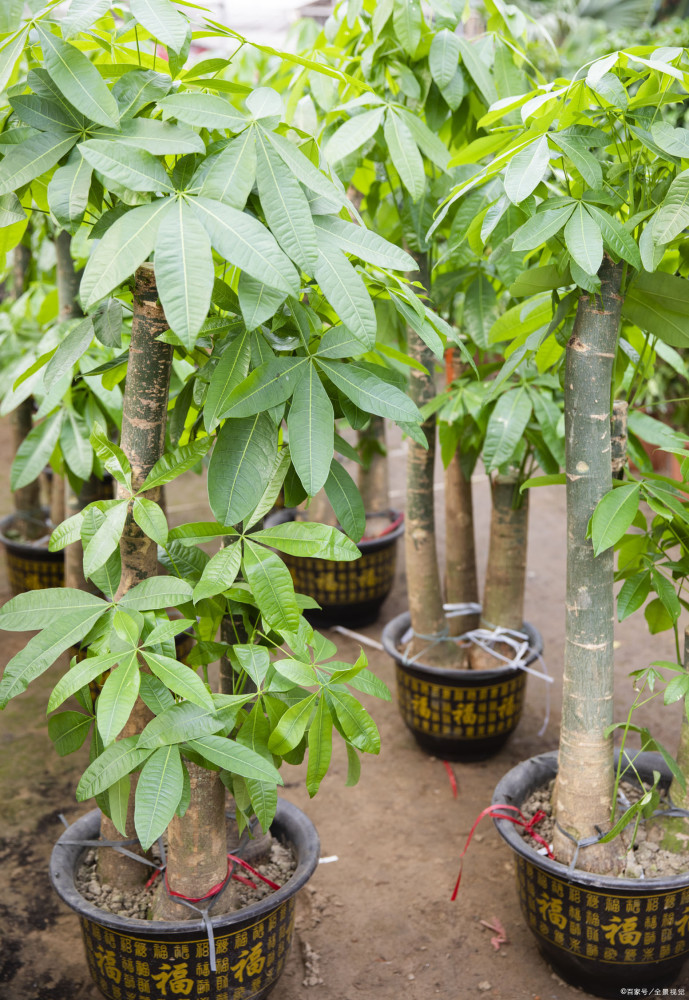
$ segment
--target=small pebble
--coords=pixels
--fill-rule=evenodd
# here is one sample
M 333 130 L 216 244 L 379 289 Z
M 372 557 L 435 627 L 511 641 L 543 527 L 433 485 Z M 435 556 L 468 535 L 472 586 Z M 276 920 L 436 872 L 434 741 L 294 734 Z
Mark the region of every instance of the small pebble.
M 491 983 L 487 981 L 483 981 L 478 984 L 478 991 L 486 992 L 492 988 Z

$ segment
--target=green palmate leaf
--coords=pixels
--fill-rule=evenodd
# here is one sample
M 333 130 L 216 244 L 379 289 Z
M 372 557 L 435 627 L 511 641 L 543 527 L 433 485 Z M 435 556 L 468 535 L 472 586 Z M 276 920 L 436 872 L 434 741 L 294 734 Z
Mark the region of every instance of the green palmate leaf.
M 347 200 L 342 190 L 324 173 L 319 169 L 288 139 L 276 132 L 269 132 L 263 131 L 270 143 L 300 182 L 312 191 L 331 201 L 335 204 L 347 204 Z
M 154 36 L 175 52 L 180 52 L 185 42 L 189 25 L 187 19 L 177 11 L 169 0 L 131 0 L 131 13 L 142 26 Z
M 25 690 L 29 683 L 50 667 L 61 653 L 78 643 L 92 628 L 104 612 L 102 603 L 99 607 L 65 612 L 60 615 L 43 631 L 29 640 L 25 647 L 7 663 L 0 685 L 0 709 L 5 707 L 9 700 Z
M 12 192 L 8 194 L 0 196 L 0 228 L 5 228 L 19 222 L 23 222 L 26 218 L 26 214 L 19 200 L 15 194 Z
M 160 224 L 155 245 L 155 267 L 158 292 L 169 326 L 190 351 L 208 314 L 214 280 L 214 269 L 210 240 L 206 231 L 184 200 L 179 199 L 172 207 Z
M 170 690 L 180 697 L 210 711 L 214 710 L 213 699 L 201 678 L 189 667 L 170 657 L 146 651 L 144 657 L 153 674 L 159 678 L 166 686 Z
M 51 535 L 49 546 L 49 551 L 58 551 L 67 545 L 79 540 L 81 536 L 81 528 L 84 517 L 83 513 L 79 512 L 63 522 L 54 529 Z
M 133 652 L 122 658 L 118 666 L 111 671 L 98 698 L 96 712 L 98 730 L 105 746 L 110 745 L 117 737 L 128 720 L 137 698 L 139 690 L 140 676 L 137 654 Z
M 458 35 L 460 52 L 464 66 L 484 97 L 485 102 L 489 105 L 497 102 L 499 96 L 494 82 L 486 63 L 479 54 L 478 49 L 472 42 Z
M 662 151 L 672 156 L 679 156 L 685 158 L 689 158 L 689 130 L 685 128 L 674 128 L 670 122 L 658 122 L 651 126 L 651 133 L 656 144 Z
M 449 85 L 453 79 L 458 68 L 460 49 L 458 38 L 453 32 L 447 29 L 443 29 L 434 36 L 429 53 L 429 67 L 433 79 L 441 91 Z
M 424 23 L 420 0 L 394 0 L 393 15 L 393 28 L 405 52 L 410 56 L 414 55 L 419 44 Z
M 33 427 L 18 449 L 11 467 L 10 484 L 11 491 L 15 491 L 34 481 L 49 461 L 59 437 L 62 421 L 62 413 L 59 411 Z
M 308 759 L 306 781 L 306 786 L 310 797 L 314 796 L 318 790 L 323 779 L 328 770 L 332 753 L 332 733 L 333 723 L 325 699 L 320 699 L 308 734 Z
M 93 320 L 87 316 L 65 337 L 46 367 L 44 377 L 44 385 L 46 389 L 51 389 L 62 379 L 64 375 L 71 371 L 75 363 L 80 359 L 92 342 L 94 334 Z
M 270 658 L 268 652 L 264 647 L 251 644 L 245 645 L 235 645 L 233 649 L 234 654 L 242 670 L 244 670 L 258 688 L 262 686 L 270 665 Z
M 689 170 L 685 170 L 674 178 L 660 208 L 653 219 L 653 239 L 656 244 L 665 244 L 671 241 L 683 231 L 689 223 Z
M 269 227 L 284 251 L 305 270 L 311 271 L 316 262 L 318 251 L 315 232 L 308 202 L 298 180 L 262 132 L 258 132 L 256 142 L 257 161 L 256 174 L 259 196 Z
M 480 348 L 487 349 L 489 342 L 489 334 L 497 317 L 497 295 L 493 284 L 487 275 L 481 272 L 471 283 L 465 294 L 463 317 L 463 323 L 470 340 Z
M 116 130 L 100 129 L 93 133 L 100 139 L 106 139 L 117 142 L 118 144 L 143 150 L 154 156 L 167 155 L 175 155 L 179 156 L 196 152 L 205 153 L 205 146 L 202 138 L 191 129 L 154 119 L 144 118 L 133 118 L 122 121 L 120 127 Z
M 123 608 L 141 611 L 161 610 L 188 602 L 191 598 L 192 586 L 187 581 L 167 576 L 159 576 L 146 579 L 128 591 L 120 600 L 119 605 Z
M 547 209 L 540 211 L 513 233 L 513 250 L 519 252 L 531 250 L 538 247 L 560 231 L 573 213 L 575 207 L 573 203 L 554 209 Z
M 352 541 L 335 528 L 310 522 L 292 521 L 269 528 L 258 530 L 251 535 L 252 541 L 258 542 L 292 555 L 311 558 L 320 558 L 341 561 L 349 561 L 359 558 L 361 552 Z
M 172 205 L 168 199 L 162 199 L 132 209 L 113 223 L 109 228 L 90 256 L 80 285 L 80 294 L 84 308 L 88 309 L 128 278 L 148 257 L 155 247 L 157 232 L 164 213 Z
M 583 204 L 579 202 L 566 225 L 564 233 L 566 246 L 573 259 L 583 270 L 587 275 L 595 275 L 600 267 L 603 257 L 603 241 L 600 227 L 597 222 L 586 210 Z
M 340 524 L 348 536 L 355 541 L 359 541 L 362 537 L 365 529 L 366 519 L 366 514 L 361 496 L 354 481 L 347 471 L 337 460 L 333 459 L 328 478 L 325 484 L 325 491 Z
M 108 802 L 110 817 L 114 825 L 122 837 L 126 837 L 126 824 L 128 812 L 128 808 L 131 791 L 131 780 L 129 775 L 126 775 L 108 789 Z
M 327 233 L 328 241 L 334 243 L 342 250 L 379 267 L 407 271 L 417 270 L 417 265 L 413 257 L 376 233 L 361 226 L 347 222 L 336 216 L 315 215 L 313 219 L 318 236 L 322 232 Z
M 367 413 L 383 416 L 395 421 L 421 423 L 422 417 L 416 406 L 400 389 L 355 363 L 346 363 L 318 358 L 318 364 L 337 388 L 358 407 Z
M 131 736 L 118 741 L 108 747 L 91 763 L 82 776 L 77 787 L 76 796 L 78 801 L 84 801 L 91 797 L 101 793 L 145 761 L 152 754 L 150 749 L 137 747 L 138 736 Z
M 11 146 L 0 163 L 0 195 L 11 193 L 33 180 L 54 166 L 76 143 L 77 135 L 56 131 L 34 134 L 18 145 Z
M 109 603 L 89 593 L 80 590 L 57 588 L 49 588 L 39 591 L 32 591 L 20 594 L 5 603 L 0 610 L 0 629 L 10 631 L 34 630 L 51 626 L 58 618 L 74 612 L 88 615 L 94 612 L 103 613 L 109 607 Z
M 166 172 L 159 160 L 144 150 L 135 148 L 129 145 L 120 145 L 109 140 L 91 139 L 78 145 L 79 152 L 93 167 L 107 179 L 133 191 L 150 192 L 170 192 L 174 190 Z
M 212 736 L 190 740 L 190 747 L 211 763 L 232 774 L 236 774 L 246 778 L 282 785 L 284 781 L 273 764 L 248 747 L 228 738 Z
M 151 749 L 200 738 L 216 733 L 225 728 L 225 721 L 215 712 L 186 701 L 172 706 L 150 722 L 138 738 L 138 746 Z
M 11 98 L 12 108 L 19 119 L 27 125 L 39 130 L 47 132 L 57 129 L 57 131 L 68 131 L 75 127 L 72 115 L 58 102 L 32 94 Z
M 333 453 L 334 437 L 334 413 L 332 404 L 320 380 L 314 365 L 309 364 L 305 374 L 298 383 L 293 396 L 287 422 L 292 463 L 308 495 L 313 496 L 322 488 L 328 476 Z
M 50 718 L 48 722 L 48 732 L 58 755 L 65 756 L 79 749 L 85 741 L 91 727 L 92 717 L 76 711 L 61 712 Z
M 544 178 L 548 170 L 550 153 L 546 136 L 541 136 L 514 155 L 509 162 L 505 175 L 504 183 L 506 196 L 515 204 L 520 204 L 531 194 Z
M 277 446 L 277 429 L 269 413 L 261 412 L 248 417 L 227 421 L 219 433 L 209 466 L 208 475 L 208 488 L 209 502 L 214 515 L 221 524 L 231 526 L 239 523 L 252 512 L 260 500 L 272 473 L 274 456 Z
M 110 5 L 109 0 L 73 0 L 66 16 L 62 22 L 62 28 L 66 37 L 75 36 L 90 27 L 108 11 Z
M 650 572 L 641 572 L 625 581 L 618 595 L 617 602 L 617 609 L 618 621 L 622 621 L 642 606 L 649 595 L 651 581 Z
M 30 29 L 29 25 L 17 33 L 14 38 L 6 39 L 2 47 L 2 57 L 0 60 L 0 90 L 4 91 L 14 72 L 18 61 L 24 51 Z
M 364 353 L 364 346 L 345 326 L 335 326 L 327 330 L 321 339 L 316 356 L 331 359 L 342 359 L 360 355 Z
M 329 162 L 334 163 L 347 157 L 360 148 L 375 134 L 382 121 L 384 113 L 384 108 L 377 107 L 349 119 L 330 137 L 325 148 L 325 154 Z
M 337 718 L 348 741 L 355 747 L 363 752 L 378 754 L 380 750 L 380 737 L 375 723 L 371 717 L 356 699 L 348 693 L 343 691 L 335 691 L 331 689 L 328 694 L 328 698 L 334 708 Z
M 159 679 L 143 672 L 141 676 L 140 692 L 140 696 L 149 709 L 156 715 L 158 715 L 175 705 L 173 696 Z
M 119 542 L 123 532 L 128 510 L 128 501 L 124 500 L 107 511 L 105 518 L 93 537 L 86 546 L 84 552 L 84 573 L 87 579 L 104 565 L 110 556 L 119 546 Z
M 297 686 L 309 687 L 317 683 L 317 676 L 314 668 L 311 664 L 305 663 L 291 658 L 274 661 L 273 665 L 275 669 L 281 676 L 286 678 Z
M 658 596 L 658 598 L 674 623 L 677 621 L 683 609 L 672 582 L 654 567 L 651 572 L 652 585 Z
M 593 154 L 589 152 L 584 141 L 566 133 L 554 133 L 551 138 L 569 159 L 582 176 L 589 187 L 595 189 L 602 186 L 602 166 Z
M 247 540 L 244 550 L 243 564 L 244 572 L 254 598 L 263 616 L 270 625 L 290 631 L 297 631 L 300 615 L 290 574 L 283 561 L 276 555 Z
M 87 206 L 93 171 L 91 166 L 77 149 L 71 152 L 66 164 L 55 172 L 48 186 L 48 200 L 51 211 L 60 225 L 70 231 L 81 222 Z
M 241 562 L 241 545 L 235 543 L 221 549 L 207 564 L 199 582 L 194 589 L 193 596 L 194 602 L 215 596 L 230 588 L 237 576 Z
M 666 343 L 680 348 L 689 346 L 689 289 L 685 278 L 663 272 L 649 274 L 642 271 L 635 276 L 628 288 L 623 301 L 622 315 L 645 331 L 658 337 Z
M 286 401 L 293 393 L 299 380 L 303 377 L 308 361 L 302 357 L 274 358 L 261 364 L 251 372 L 249 376 L 228 395 L 222 416 L 237 418 L 249 416 L 268 410 Z
M 488 471 L 498 468 L 511 459 L 522 438 L 532 413 L 532 402 L 524 386 L 522 386 L 501 394 L 488 422 L 483 451 L 483 457 Z
M 193 200 L 193 206 L 209 235 L 214 248 L 233 265 L 245 270 L 255 278 L 287 293 L 297 294 L 299 287 L 299 277 L 294 266 L 278 245 L 272 234 L 256 219 L 227 205 L 199 196 Z
M 186 445 L 181 446 L 173 451 L 165 454 L 155 463 L 141 487 L 142 492 L 147 491 L 165 485 L 184 473 L 189 471 L 195 467 L 209 450 L 213 442 L 212 438 L 207 437 L 198 439 Z
M 165 831 L 175 814 L 184 789 L 183 766 L 178 746 L 165 746 L 155 751 L 145 763 L 138 780 L 136 789 L 134 819 L 136 832 L 143 849 L 147 850 Z
M 213 431 L 227 410 L 228 400 L 234 389 L 242 383 L 248 372 L 251 354 L 250 349 L 250 339 L 247 331 L 241 333 L 225 349 L 212 375 L 204 406 L 204 424 L 208 432 Z
M 243 210 L 256 180 L 256 154 L 254 129 L 249 128 L 232 141 L 218 156 L 213 158 L 209 169 L 204 169 L 201 185 L 199 191 L 201 195 L 227 204 L 238 210 Z
M 89 442 L 88 427 L 83 417 L 75 411 L 69 409 L 63 422 L 59 440 L 64 460 L 69 468 L 80 480 L 87 480 L 91 474 L 93 466 L 93 451 Z
M 60 706 L 67 698 L 76 693 L 86 685 L 113 667 L 124 656 L 122 652 L 98 656 L 88 656 L 84 659 L 75 663 L 56 685 L 51 694 L 48 704 L 47 711 L 50 713 Z
M 96 67 L 79 49 L 45 30 L 40 23 L 36 25 L 44 57 L 45 65 L 52 79 L 69 102 L 91 120 L 101 125 L 116 127 L 119 123 L 119 109 L 115 100 Z
M 202 126 L 212 129 L 226 130 L 237 132 L 244 130 L 249 123 L 245 117 L 225 98 L 217 95 L 187 92 L 181 92 L 165 98 L 158 103 L 166 117 L 173 117 L 178 120 L 197 127 Z
M 313 694 L 293 705 L 283 714 L 269 738 L 268 747 L 271 752 L 282 756 L 297 746 L 300 742 L 304 734 L 313 710 L 317 694 Z
M 592 204 L 587 206 L 587 210 L 599 227 L 601 231 L 605 245 L 615 254 L 632 265 L 637 270 L 642 270 L 642 263 L 639 248 L 631 233 L 613 216 Z
M 170 77 L 151 70 L 131 70 L 119 78 L 114 85 L 112 92 L 118 104 L 122 123 L 133 116 L 143 108 L 167 95 L 172 87 Z M 148 122 L 158 125 L 163 124 L 157 120 L 141 118 L 137 121 L 141 124 Z M 183 150 L 188 153 L 193 150 Z
M 154 540 L 156 544 L 165 547 L 168 537 L 168 529 L 167 520 L 164 513 L 158 504 L 149 499 L 139 497 L 134 500 L 132 515 L 137 524 L 147 536 Z
M 373 304 L 367 289 L 362 279 L 342 252 L 334 246 L 320 244 L 314 275 L 324 294 L 345 326 L 359 339 L 365 348 L 371 348 L 375 341 L 377 325 Z
M 631 524 L 637 512 L 640 498 L 640 483 L 627 483 L 612 490 L 605 494 L 596 507 L 591 522 L 591 534 L 595 556 L 616 543 L 624 534 Z
M 129 461 L 121 448 L 110 441 L 100 424 L 96 423 L 92 428 L 90 436 L 91 443 L 96 453 L 104 464 L 107 471 L 111 473 L 117 481 L 125 485 L 129 485 L 131 480 L 131 467 Z
M 410 130 L 405 121 L 391 109 L 386 116 L 384 124 L 384 134 L 391 160 L 403 184 L 410 194 L 413 201 L 417 201 L 424 192 L 426 184 L 426 177 L 422 157 Z
M 241 273 L 238 285 L 238 296 L 243 317 L 248 331 L 252 331 L 272 317 L 286 298 L 286 294 L 271 287 L 249 276 L 245 271 Z

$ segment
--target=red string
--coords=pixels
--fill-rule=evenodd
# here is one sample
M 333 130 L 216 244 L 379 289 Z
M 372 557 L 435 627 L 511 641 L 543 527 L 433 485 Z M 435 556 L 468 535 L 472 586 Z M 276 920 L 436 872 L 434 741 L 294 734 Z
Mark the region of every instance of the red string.
M 458 795 L 458 787 L 455 775 L 448 761 L 442 761 L 448 775 L 449 780 L 451 788 L 453 793 L 453 797 L 456 799 Z
M 495 819 L 505 819 L 521 827 L 538 843 L 546 849 L 547 855 L 553 861 L 554 857 L 547 842 L 533 829 L 546 815 L 542 810 L 537 811 L 529 821 L 517 807 L 509 805 L 493 804 L 482 811 L 474 823 L 470 831 L 464 848 L 460 856 L 460 869 L 451 898 L 452 902 L 456 900 L 461 881 L 463 862 L 473 836 L 481 820 L 486 816 L 490 816 Z M 519 815 L 518 816 L 505 815 L 498 810 L 510 810 Z
M 404 519 L 404 513 L 400 513 L 397 518 L 385 527 L 381 532 L 374 536 L 364 536 L 361 541 L 374 541 L 387 535 L 396 529 L 401 524 Z
M 225 886 L 230 877 L 253 889 L 258 889 L 255 883 L 249 879 L 237 873 L 231 872 L 231 862 L 238 864 L 262 881 L 275 891 L 282 887 L 263 875 L 242 859 L 234 855 L 228 853 L 228 872 L 223 881 L 214 886 L 204 895 L 200 897 L 191 897 L 171 889 L 168 881 L 166 868 L 157 869 L 146 884 L 145 888 L 148 889 L 159 875 L 163 873 L 167 891 L 170 896 L 180 898 L 192 903 L 199 902 L 213 897 L 219 893 Z
M 237 863 L 254 875 L 274 890 L 281 888 L 280 886 L 263 875 L 242 859 L 234 855 L 228 854 L 228 859 Z M 254 888 L 258 888 L 255 885 Z

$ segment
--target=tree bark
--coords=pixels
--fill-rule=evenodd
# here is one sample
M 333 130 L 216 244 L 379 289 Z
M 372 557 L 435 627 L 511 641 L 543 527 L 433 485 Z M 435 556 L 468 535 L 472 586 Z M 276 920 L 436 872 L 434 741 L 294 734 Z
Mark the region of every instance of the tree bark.
M 369 538 L 374 537 L 387 527 L 387 523 L 383 524 L 379 515 L 389 511 L 389 490 L 388 461 L 385 440 L 385 419 L 379 416 L 372 416 L 367 427 L 357 432 L 358 444 L 362 459 L 366 464 L 358 468 L 358 487 L 367 517 L 365 537 Z
M 566 865 L 572 859 L 576 841 L 597 835 L 596 826 L 605 832 L 610 826 L 613 785 L 613 744 L 604 731 L 613 722 L 613 679 L 614 565 L 612 548 L 596 556 L 586 530 L 597 503 L 612 487 L 610 432 L 611 383 L 622 304 L 620 265 L 613 265 L 606 257 L 600 270 L 601 295 L 580 297 L 573 333 L 566 350 L 565 393 L 567 536 L 566 626 L 563 689 L 563 706 L 558 771 L 554 800 L 556 826 L 554 838 L 555 857 Z M 579 868 L 604 874 L 616 871 L 616 845 L 596 845 L 581 849 L 578 860 Z
M 628 403 L 624 400 L 615 400 L 613 404 L 611 424 L 611 463 L 613 479 L 619 480 L 623 478 L 627 457 L 628 425 Z
M 686 712 L 683 711 L 682 722 L 676 760 L 680 770 L 685 779 L 686 787 L 683 789 L 679 781 L 674 777 L 670 787 L 670 796 L 673 804 L 682 809 L 689 811 L 689 723 Z M 679 853 L 686 851 L 689 840 L 689 818 L 678 816 L 659 821 L 665 832 L 660 846 L 664 849 Z M 684 638 L 684 670 L 689 673 L 689 626 L 685 629 Z
M 41 504 L 40 483 L 38 478 L 31 483 L 15 491 L 13 495 L 15 512 L 25 517 L 33 519 L 38 523 L 34 526 L 28 519 L 24 524 L 23 531 L 28 539 L 39 537 L 45 533 L 45 520 Z M 16 453 L 33 426 L 34 401 L 32 395 L 17 406 L 11 415 L 14 455 Z M 31 261 L 31 250 L 20 243 L 13 251 L 13 296 L 16 302 L 25 290 L 28 280 Z

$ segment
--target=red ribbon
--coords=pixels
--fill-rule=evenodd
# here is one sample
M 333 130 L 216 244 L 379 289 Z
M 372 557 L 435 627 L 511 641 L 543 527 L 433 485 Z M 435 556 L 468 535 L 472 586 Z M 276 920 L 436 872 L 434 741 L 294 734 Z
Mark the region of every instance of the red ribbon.
M 458 795 L 458 787 L 455 775 L 448 761 L 442 761 L 447 773 L 451 788 L 453 793 L 453 797 L 456 799 Z
M 230 877 L 253 889 L 259 888 L 251 880 L 237 873 L 231 872 L 231 862 L 238 864 L 262 881 L 275 891 L 282 887 L 264 876 L 242 859 L 234 855 L 228 853 L 228 869 L 227 874 L 223 880 L 211 888 L 205 895 L 198 897 L 190 897 L 171 889 L 168 882 L 166 868 L 157 869 L 146 884 L 146 888 L 150 887 L 158 876 L 163 872 L 167 892 L 170 896 L 180 898 L 192 903 L 196 903 L 213 897 L 219 893 L 225 886 Z
M 481 811 L 470 831 L 464 848 L 460 856 L 460 869 L 451 898 L 452 902 L 456 900 L 461 881 L 463 862 L 473 836 L 481 820 L 487 815 L 494 819 L 504 819 L 522 827 L 529 836 L 546 849 L 547 855 L 552 861 L 555 857 L 545 839 L 535 832 L 534 827 L 545 818 L 546 814 L 541 810 L 537 811 L 529 821 L 520 810 L 515 806 L 499 804 L 494 804 Z M 499 812 L 499 810 L 512 810 L 517 816 L 509 815 Z

